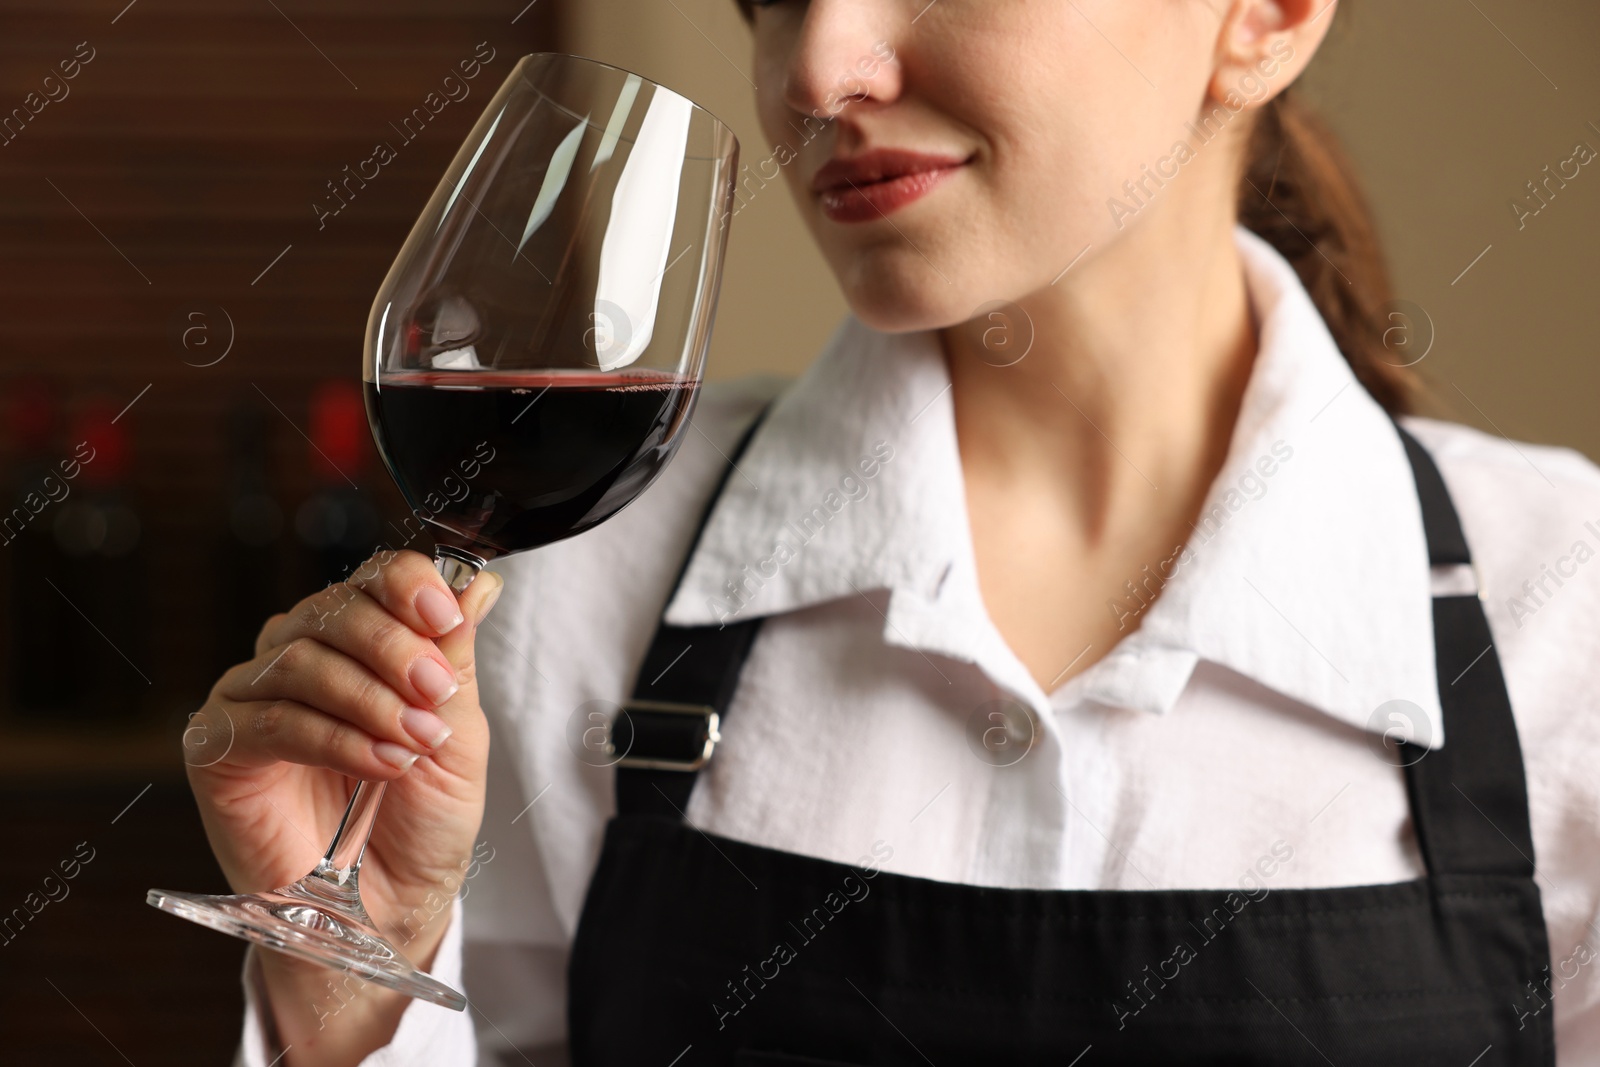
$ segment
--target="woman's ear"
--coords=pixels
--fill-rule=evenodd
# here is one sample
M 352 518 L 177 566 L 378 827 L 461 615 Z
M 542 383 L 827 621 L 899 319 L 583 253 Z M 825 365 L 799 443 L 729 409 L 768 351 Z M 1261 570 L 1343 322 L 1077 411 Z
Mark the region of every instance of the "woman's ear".
M 1236 110 L 1261 106 L 1287 88 L 1304 71 L 1330 27 L 1338 0 L 1230 0 L 1219 31 L 1215 69 L 1209 88 L 1211 98 Z

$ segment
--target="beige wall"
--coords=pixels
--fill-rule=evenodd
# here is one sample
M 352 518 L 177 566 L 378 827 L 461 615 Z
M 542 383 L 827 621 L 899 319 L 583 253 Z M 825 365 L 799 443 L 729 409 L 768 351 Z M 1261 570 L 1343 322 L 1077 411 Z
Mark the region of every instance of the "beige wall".
M 1580 139 L 1600 150 L 1600 66 L 1593 57 L 1600 40 L 1600 6 L 1589 0 L 1550 0 L 1534 7 L 1505 0 L 1347 0 L 1306 88 L 1334 122 L 1364 173 L 1388 243 L 1399 295 L 1424 308 L 1435 329 L 1435 345 L 1422 364 L 1442 413 L 1518 439 L 1567 444 L 1600 458 L 1600 420 L 1592 416 L 1600 389 L 1600 364 L 1590 357 L 1600 322 L 1600 160 L 1589 166 L 1521 229 L 1508 203 L 1545 167 L 1567 160 Z M 776 183 L 752 200 L 734 225 L 712 354 L 712 375 L 725 378 L 749 370 L 798 371 L 824 341 L 846 307 L 785 192 Z M 749 37 L 732 0 L 586 0 L 574 6 L 571 50 L 637 70 L 698 100 L 734 126 L 750 163 L 769 151 L 754 117 L 749 71 Z

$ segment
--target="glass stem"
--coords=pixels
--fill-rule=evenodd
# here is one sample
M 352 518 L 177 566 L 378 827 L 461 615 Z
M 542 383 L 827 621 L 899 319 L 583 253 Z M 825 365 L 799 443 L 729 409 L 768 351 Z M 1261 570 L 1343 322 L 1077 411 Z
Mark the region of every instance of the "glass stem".
M 300 884 L 305 889 L 364 915 L 359 896 L 359 868 L 386 788 L 387 782 L 362 780 L 357 782 L 340 822 L 322 858 Z M 438 550 L 435 561 L 436 568 L 458 596 L 469 586 L 484 562 L 469 553 Z
M 387 782 L 358 781 L 339 825 L 325 853 L 312 874 L 341 886 L 348 885 L 354 890 L 357 880 L 360 864 Z
M 435 567 L 455 594 L 460 597 L 470 585 L 485 564 L 485 560 L 472 553 L 449 546 L 440 545 L 435 548 Z

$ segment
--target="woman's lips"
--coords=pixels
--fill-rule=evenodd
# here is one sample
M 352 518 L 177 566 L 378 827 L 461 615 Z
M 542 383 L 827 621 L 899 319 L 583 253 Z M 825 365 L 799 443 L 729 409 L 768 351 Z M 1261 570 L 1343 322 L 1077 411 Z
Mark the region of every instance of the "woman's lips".
M 853 157 L 830 160 L 815 175 L 812 185 L 824 212 L 831 220 L 842 223 L 861 222 L 885 216 L 927 194 L 969 160 L 944 154 L 936 155 L 896 148 L 877 148 Z
M 860 185 L 849 185 L 824 191 L 818 195 L 823 211 L 833 221 L 843 223 L 862 222 L 885 216 L 923 197 L 964 165 L 960 163 Z

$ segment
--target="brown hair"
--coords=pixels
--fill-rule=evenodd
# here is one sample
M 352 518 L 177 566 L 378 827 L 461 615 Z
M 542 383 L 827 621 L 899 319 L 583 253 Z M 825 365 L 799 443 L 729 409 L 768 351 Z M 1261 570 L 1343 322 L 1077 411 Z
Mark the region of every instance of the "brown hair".
M 1411 412 L 1422 389 L 1419 377 L 1396 359 L 1384 340 L 1394 323 L 1390 318 L 1391 287 L 1388 270 L 1372 215 L 1350 163 L 1329 128 L 1288 89 L 1262 108 L 1252 129 L 1238 200 L 1239 221 L 1274 247 L 1293 266 L 1359 382 L 1391 415 Z
M 1249 138 L 1237 207 L 1239 222 L 1271 244 L 1293 267 L 1359 382 L 1392 415 L 1412 413 L 1423 390 L 1420 377 L 1393 356 L 1385 340 L 1395 323 L 1390 317 L 1391 281 L 1374 220 L 1354 170 L 1331 130 L 1290 89 L 1285 89 L 1259 111 Z M 751 0 L 735 0 L 746 22 L 754 21 Z

